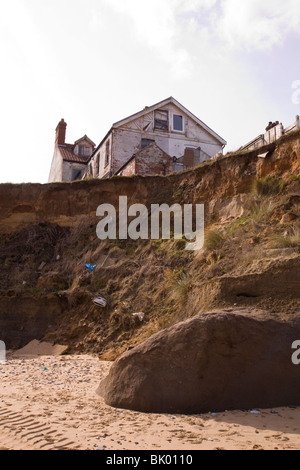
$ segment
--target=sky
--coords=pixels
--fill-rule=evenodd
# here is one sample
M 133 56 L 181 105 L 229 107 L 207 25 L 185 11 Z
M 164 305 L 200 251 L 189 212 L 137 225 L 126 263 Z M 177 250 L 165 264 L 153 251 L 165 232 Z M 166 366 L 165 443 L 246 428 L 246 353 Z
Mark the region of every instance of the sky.
M 269 121 L 280 121 L 287 127 L 295 121 L 295 116 L 300 113 L 300 0 L 150 0 L 4 0 L 0 0 L 0 101 L 1 161 L 0 182 L 30 182 L 47 183 L 54 148 L 55 128 L 62 117 L 67 123 L 66 141 L 71 144 L 85 134 L 98 145 L 113 123 L 167 98 L 172 96 L 228 142 L 224 153 L 235 150 L 263 132 Z

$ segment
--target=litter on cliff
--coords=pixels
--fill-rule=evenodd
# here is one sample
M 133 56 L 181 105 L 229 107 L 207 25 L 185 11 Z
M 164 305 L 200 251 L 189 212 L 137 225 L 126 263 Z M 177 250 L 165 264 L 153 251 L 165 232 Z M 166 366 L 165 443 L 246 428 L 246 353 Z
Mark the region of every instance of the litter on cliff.
M 92 272 L 93 270 L 97 268 L 97 265 L 85 264 L 85 266 L 88 270 Z
M 132 316 L 135 317 L 136 317 L 142 322 L 144 318 L 145 314 L 143 312 L 139 312 L 137 313 L 133 313 Z
M 104 297 L 98 296 L 94 298 L 93 301 L 95 304 L 100 306 L 104 308 L 105 306 L 106 308 L 107 303 L 106 299 L 102 298 Z
M 46 265 L 46 262 L 42 262 L 38 268 L 38 271 L 42 271 Z
M 91 274 L 91 273 L 92 272 L 88 271 L 84 273 L 79 277 L 79 281 L 81 282 L 89 278 Z
M 261 154 L 258 155 L 258 158 L 263 158 L 264 159 L 268 156 L 270 152 L 268 150 L 268 152 Z

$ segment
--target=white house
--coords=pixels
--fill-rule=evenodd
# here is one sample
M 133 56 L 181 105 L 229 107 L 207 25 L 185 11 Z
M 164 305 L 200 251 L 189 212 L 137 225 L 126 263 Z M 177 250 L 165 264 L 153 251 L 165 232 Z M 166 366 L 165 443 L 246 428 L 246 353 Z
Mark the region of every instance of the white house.
M 85 172 L 87 167 L 87 163 L 95 148 L 95 144 L 85 135 L 72 144 L 67 144 L 65 141 L 67 124 L 62 118 L 56 128 L 55 144 L 53 157 L 48 180 L 49 183 L 53 182 L 70 181 L 81 179 Z
M 193 166 L 214 156 L 225 147 L 226 141 L 172 97 L 171 97 L 144 109 L 124 119 L 113 124 L 108 132 L 93 152 L 88 161 L 88 168 L 90 176 L 102 178 L 109 177 L 120 172 L 120 168 L 126 167 L 127 162 L 131 161 L 133 156 L 149 145 L 155 143 L 154 149 L 158 147 L 164 154 L 164 162 L 158 162 L 156 166 L 148 165 L 151 170 L 151 174 L 163 174 L 163 168 L 168 168 L 169 172 L 179 170 L 184 167 L 183 158 L 186 150 L 194 150 L 194 165 L 188 165 Z M 147 163 L 143 172 L 147 174 Z M 147 157 L 151 159 L 151 153 L 148 152 Z M 171 160 L 166 162 L 166 156 Z

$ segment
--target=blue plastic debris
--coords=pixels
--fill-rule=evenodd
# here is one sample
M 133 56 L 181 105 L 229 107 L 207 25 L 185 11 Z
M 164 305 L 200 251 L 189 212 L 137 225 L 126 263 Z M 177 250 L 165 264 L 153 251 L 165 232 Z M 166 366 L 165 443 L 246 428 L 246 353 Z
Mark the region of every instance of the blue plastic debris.
M 89 271 L 93 271 L 96 267 L 97 269 L 97 265 L 92 266 L 91 264 L 86 264 L 85 266 Z

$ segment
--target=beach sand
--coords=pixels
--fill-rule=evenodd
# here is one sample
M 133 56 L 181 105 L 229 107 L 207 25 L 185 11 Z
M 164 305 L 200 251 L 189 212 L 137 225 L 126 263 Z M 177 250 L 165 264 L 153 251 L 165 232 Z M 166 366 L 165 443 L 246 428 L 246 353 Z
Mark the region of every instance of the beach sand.
M 260 413 L 255 415 L 249 411 L 230 411 L 197 415 L 148 414 L 112 408 L 106 405 L 101 397 L 95 393 L 101 379 L 107 375 L 112 363 L 99 361 L 98 357 L 90 356 L 47 355 L 39 356 L 12 356 L 8 354 L 6 364 L 0 364 L 0 448 L 17 450 L 62 449 L 97 450 L 201 450 L 222 449 L 226 450 L 293 449 L 300 449 L 300 408 L 287 407 L 270 410 L 254 410 Z

